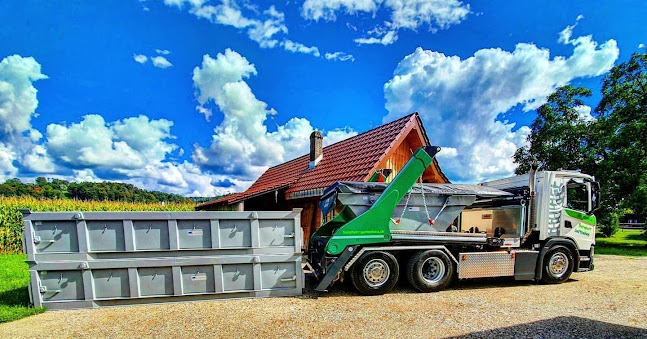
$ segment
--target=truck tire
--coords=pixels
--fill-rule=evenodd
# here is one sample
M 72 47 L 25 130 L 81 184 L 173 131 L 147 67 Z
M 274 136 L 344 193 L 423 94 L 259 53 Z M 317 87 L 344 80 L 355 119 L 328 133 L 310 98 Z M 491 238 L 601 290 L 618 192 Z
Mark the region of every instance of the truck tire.
M 436 292 L 444 289 L 450 284 L 454 274 L 454 266 L 450 258 L 444 251 L 438 250 L 428 250 L 415 253 L 409 260 L 407 266 L 407 278 L 410 284 L 416 289 L 421 292 Z
M 357 262 L 352 266 L 351 273 L 351 279 L 354 286 L 361 294 L 368 295 L 380 295 L 390 292 L 398 281 L 399 273 L 399 266 L 395 257 L 387 252 L 375 251 L 363 254 Z
M 574 265 L 573 253 L 568 248 L 561 246 L 556 246 L 547 252 L 543 263 L 542 282 L 549 284 L 556 284 L 561 283 L 569 279 L 573 271 Z

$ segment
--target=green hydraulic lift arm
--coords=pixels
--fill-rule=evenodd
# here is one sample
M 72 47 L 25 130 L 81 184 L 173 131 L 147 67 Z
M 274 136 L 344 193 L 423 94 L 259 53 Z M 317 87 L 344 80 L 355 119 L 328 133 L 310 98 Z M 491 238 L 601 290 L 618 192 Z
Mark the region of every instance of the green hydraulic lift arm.
M 327 243 L 326 252 L 332 255 L 337 255 L 343 252 L 347 246 L 387 242 L 391 241 L 390 222 L 395 209 L 398 204 L 413 186 L 421 175 L 432 164 L 433 159 L 440 150 L 439 146 L 427 146 L 419 148 L 371 207 L 365 212 L 351 220 L 336 231 Z

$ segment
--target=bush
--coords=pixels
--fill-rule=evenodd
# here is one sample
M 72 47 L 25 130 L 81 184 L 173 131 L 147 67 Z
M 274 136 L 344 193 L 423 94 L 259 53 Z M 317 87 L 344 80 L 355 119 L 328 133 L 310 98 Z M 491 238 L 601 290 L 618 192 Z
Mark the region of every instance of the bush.
M 610 213 L 603 217 L 601 221 L 599 229 L 601 233 L 607 237 L 612 237 L 619 229 L 619 217 L 617 213 Z

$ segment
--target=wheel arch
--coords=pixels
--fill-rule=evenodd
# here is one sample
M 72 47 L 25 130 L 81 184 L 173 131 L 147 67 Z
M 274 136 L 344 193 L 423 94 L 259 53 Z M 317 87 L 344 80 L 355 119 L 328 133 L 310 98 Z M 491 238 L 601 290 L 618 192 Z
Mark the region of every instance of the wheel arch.
M 546 254 L 551 250 L 557 247 L 564 247 L 570 251 L 574 259 L 573 267 L 573 271 L 576 272 L 579 267 L 579 263 L 580 257 L 575 242 L 569 238 L 550 238 L 544 245 L 541 250 L 537 261 L 535 275 L 537 281 L 541 280 L 543 276 L 543 267 Z

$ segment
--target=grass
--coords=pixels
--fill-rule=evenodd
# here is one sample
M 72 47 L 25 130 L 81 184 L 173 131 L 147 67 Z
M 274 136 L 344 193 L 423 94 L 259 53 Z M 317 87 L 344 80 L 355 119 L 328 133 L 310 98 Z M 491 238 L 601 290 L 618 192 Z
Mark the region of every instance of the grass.
M 26 255 L 20 254 L 14 254 L 10 255 L 0 255 L 0 323 L 12 321 L 32 315 L 44 312 L 45 308 L 35 308 L 30 306 L 28 293 L 29 277 L 28 265 L 24 262 L 26 259 Z
M 647 256 L 647 237 L 643 230 L 625 230 L 621 229 L 612 237 L 607 238 L 599 234 L 597 235 L 596 239 L 595 254 L 608 254 L 628 256 Z

